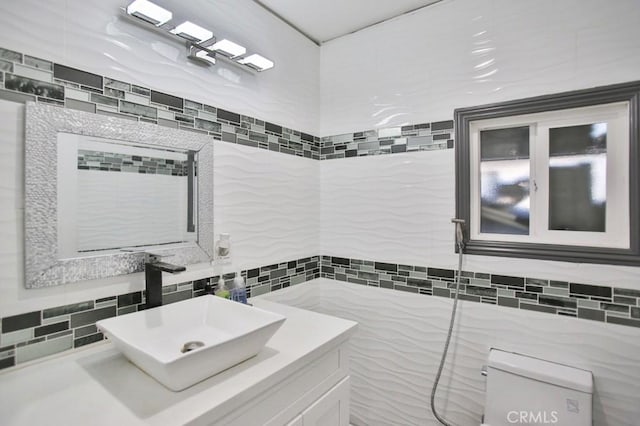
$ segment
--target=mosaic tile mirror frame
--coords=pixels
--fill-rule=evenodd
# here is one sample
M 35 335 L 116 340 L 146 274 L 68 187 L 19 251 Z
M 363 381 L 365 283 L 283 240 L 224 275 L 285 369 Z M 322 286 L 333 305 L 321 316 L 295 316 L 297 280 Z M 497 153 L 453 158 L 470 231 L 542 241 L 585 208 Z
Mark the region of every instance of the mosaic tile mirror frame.
M 196 158 L 194 178 L 196 190 L 193 195 L 196 207 L 194 213 L 197 241 L 152 247 L 153 253 L 171 257 L 170 262 L 178 264 L 189 264 L 209 261 L 213 254 L 213 139 L 207 135 L 175 129 L 166 128 L 151 124 L 28 102 L 26 107 L 25 174 L 25 283 L 26 288 L 36 288 L 139 272 L 143 271 L 146 247 L 93 253 L 85 257 L 61 258 L 58 254 L 58 199 L 57 176 L 58 133 L 67 133 L 120 141 L 143 147 L 195 152 Z

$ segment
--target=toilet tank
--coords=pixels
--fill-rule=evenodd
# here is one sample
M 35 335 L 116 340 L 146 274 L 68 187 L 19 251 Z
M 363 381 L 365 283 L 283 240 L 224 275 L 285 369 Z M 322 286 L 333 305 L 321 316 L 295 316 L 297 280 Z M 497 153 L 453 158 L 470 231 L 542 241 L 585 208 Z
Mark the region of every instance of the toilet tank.
M 485 405 L 484 424 L 488 426 L 517 425 L 537 425 L 592 426 L 592 409 L 593 377 L 590 371 L 584 370 L 505 351 L 491 349 L 488 360 Z

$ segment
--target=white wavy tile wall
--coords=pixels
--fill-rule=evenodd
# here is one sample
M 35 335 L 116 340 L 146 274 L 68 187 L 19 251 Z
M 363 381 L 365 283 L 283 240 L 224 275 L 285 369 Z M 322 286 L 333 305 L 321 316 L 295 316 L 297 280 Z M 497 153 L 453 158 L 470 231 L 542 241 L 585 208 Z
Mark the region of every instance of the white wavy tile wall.
M 321 224 L 320 245 L 322 254 L 353 258 L 386 261 L 394 263 L 441 267 L 451 269 L 457 266 L 457 257 L 454 252 L 454 229 L 449 220 L 455 215 L 455 179 L 454 149 L 320 161 L 320 200 Z M 615 266 L 481 256 L 464 256 L 463 269 L 472 271 L 624 287 L 637 289 L 640 281 L 640 268 Z
M 224 266 L 226 272 L 300 258 L 319 254 L 319 161 L 217 141 L 214 146 L 214 233 L 227 232 L 231 234 L 233 242 L 232 264 Z M 144 286 L 143 274 L 134 274 L 37 290 L 24 290 L 24 264 L 23 225 L 24 197 L 23 193 L 24 105 L 0 100 L 0 166 L 0 204 L 7 207 L 0 210 L 0 317 L 29 311 L 139 290 Z
M 442 235 L 442 231 L 449 229 L 445 217 L 451 216 L 453 185 L 436 165 L 442 162 L 451 162 L 449 151 L 435 151 L 410 154 L 400 154 L 321 161 L 321 190 L 320 201 L 321 223 L 321 253 L 328 255 L 414 264 L 424 264 L 429 257 L 433 246 L 448 242 L 449 235 Z
M 0 222 L 0 304 L 4 301 L 16 301 L 18 292 L 24 287 L 24 234 L 23 230 L 24 216 L 24 179 L 23 175 L 24 151 L 24 106 L 19 104 L 0 101 L 0 166 Z
M 214 31 L 217 36 L 227 37 L 245 46 L 252 52 L 260 53 L 276 62 L 275 68 L 267 72 L 254 74 L 220 61 L 215 67 L 206 68 L 187 60 L 184 45 L 129 22 L 119 16 L 120 9 L 130 3 L 125 0 L 89 0 L 83 1 L 49 0 L 45 2 L 34 0 L 25 0 L 18 3 L 8 1 L 0 2 L 0 38 L 2 47 L 168 93 L 272 122 L 312 134 L 317 134 L 319 51 L 317 46 L 251 0 L 197 0 L 193 1 L 161 0 L 156 2 L 173 11 L 176 20 L 189 19 Z
M 484 400 L 484 379 L 480 374 L 491 346 L 593 371 L 595 387 L 593 412 L 594 426 L 635 426 L 640 415 L 637 397 L 640 391 L 640 329 L 602 323 L 461 301 L 448 361 L 444 370 L 436 401 L 440 413 L 454 424 L 462 426 L 479 425 L 483 410 Z M 452 301 L 444 298 L 424 296 L 327 280 L 319 279 L 260 297 L 357 321 L 360 327 L 350 341 L 352 381 L 351 408 L 351 423 L 360 426 L 400 426 L 437 425 L 429 409 L 430 393 L 446 335 Z M 310 298 L 316 299 L 315 306 L 309 302 Z
M 596 1 L 572 0 L 543 0 L 532 2 L 505 0 L 446 0 L 434 5 L 326 43 L 321 48 L 321 117 L 320 136 L 339 134 L 368 129 L 451 119 L 455 108 L 640 79 L 640 46 L 637 41 L 640 37 L 640 6 L 636 0 Z
M 0 317 L 8 316 L 40 309 L 74 303 L 144 289 L 144 274 L 134 274 L 34 290 L 24 289 L 24 127 L 25 108 L 22 104 L 0 100 L 0 184 L 0 257 Z
M 238 145 L 220 142 L 215 144 L 214 155 L 214 233 L 231 233 L 233 256 L 233 265 L 224 269 L 237 270 L 270 264 L 318 254 L 319 226 L 319 161 Z
M 216 34 L 226 36 L 274 60 L 276 67 L 268 72 L 253 74 L 222 63 L 212 68 L 204 68 L 186 60 L 184 46 L 119 18 L 119 9 L 127 4 L 127 0 L 47 1 L 28 0 L 21 2 L 0 2 L 0 46 L 74 67 L 251 116 L 317 135 L 319 48 L 251 0 L 188 1 L 158 0 L 158 4 L 173 10 L 177 19 L 190 18 L 215 30 Z M 1 170 L 0 201 L 4 207 L 0 213 L 0 316 L 4 316 L 138 290 L 144 286 L 142 273 L 33 291 L 24 290 L 23 263 L 23 178 L 24 110 L 19 104 L 0 101 L 0 154 Z M 253 264 L 263 253 L 265 260 L 285 257 L 293 252 L 293 245 L 299 248 L 288 260 L 295 258 L 317 243 L 317 234 L 295 233 L 306 218 L 289 217 L 291 228 L 270 224 L 267 219 L 280 214 L 301 214 L 300 204 L 287 211 L 286 204 L 274 205 L 268 211 L 266 202 L 253 203 L 251 197 L 261 199 L 263 193 L 242 192 L 251 198 L 245 200 L 226 187 L 217 194 L 231 194 L 243 207 L 235 210 L 218 195 L 215 202 L 225 206 L 224 212 L 234 212 L 232 231 L 237 243 L 235 259 L 244 264 Z M 259 223 L 242 222 L 253 205 L 266 209 L 256 217 Z M 274 250 L 267 246 L 267 228 L 280 232 L 272 238 Z M 247 242 L 249 228 L 260 236 L 256 243 Z M 239 256 L 248 253 L 248 262 L 243 262 Z M 297 195 L 290 194 L 286 200 L 293 201 Z M 284 241 L 291 237 L 293 241 L 287 245 Z M 317 219 L 308 221 L 317 225 Z
M 122 172 L 102 172 L 95 170 L 77 170 L 77 200 L 75 222 L 66 228 L 76 233 L 76 250 L 93 250 L 120 247 L 172 243 L 187 240 L 187 197 L 188 185 L 186 176 L 169 176 L 157 174 L 145 174 Z

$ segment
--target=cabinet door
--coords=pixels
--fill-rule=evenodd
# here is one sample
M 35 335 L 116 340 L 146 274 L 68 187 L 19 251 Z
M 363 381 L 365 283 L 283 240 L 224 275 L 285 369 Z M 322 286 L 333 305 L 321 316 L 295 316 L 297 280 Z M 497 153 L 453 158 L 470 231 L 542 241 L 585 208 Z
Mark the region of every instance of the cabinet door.
M 349 379 L 348 375 L 302 413 L 302 426 L 349 426 L 349 421 L 350 386 Z

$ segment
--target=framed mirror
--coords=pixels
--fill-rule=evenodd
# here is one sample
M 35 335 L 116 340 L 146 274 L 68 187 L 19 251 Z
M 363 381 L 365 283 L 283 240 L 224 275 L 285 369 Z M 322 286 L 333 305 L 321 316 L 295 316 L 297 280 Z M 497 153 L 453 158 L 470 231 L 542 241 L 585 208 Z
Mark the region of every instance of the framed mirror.
M 27 288 L 45 287 L 142 271 L 146 252 L 170 257 L 169 262 L 184 265 L 209 261 L 213 252 L 213 140 L 209 135 L 164 127 L 152 124 L 27 102 L 26 111 L 25 173 L 25 284 Z

